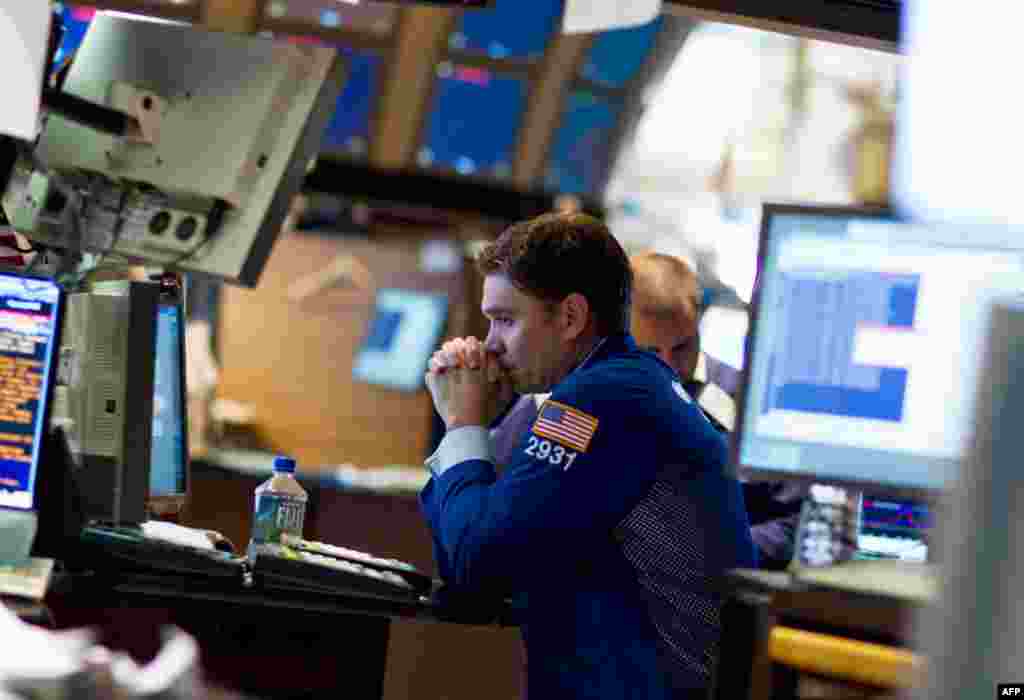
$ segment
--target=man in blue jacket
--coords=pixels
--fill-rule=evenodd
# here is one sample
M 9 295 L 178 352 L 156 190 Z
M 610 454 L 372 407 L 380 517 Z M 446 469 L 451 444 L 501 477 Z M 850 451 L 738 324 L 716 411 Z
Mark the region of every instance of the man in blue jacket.
M 721 599 L 717 578 L 726 569 L 755 564 L 740 484 L 725 475 L 726 444 L 678 383 L 672 370 L 652 354 L 639 351 L 627 330 L 632 275 L 624 251 L 601 222 L 581 214 L 552 214 L 512 226 L 482 252 L 477 263 L 485 277 L 482 310 L 491 326 L 483 344 L 473 338 L 451 340 L 432 358 L 427 382 L 448 431 L 428 465 L 434 475 L 421 494 L 441 577 L 455 588 L 526 597 L 522 631 L 529 659 L 527 684 L 531 698 L 698 698 L 706 692 L 716 655 Z M 513 394 L 551 392 L 500 479 L 494 467 L 487 426 Z
M 700 326 L 701 313 L 701 286 L 695 270 L 684 259 L 659 253 L 645 252 L 630 257 L 630 264 L 633 275 L 630 316 L 631 334 L 641 348 L 653 352 L 677 373 L 688 394 L 721 433 L 732 432 L 736 411 L 736 401 L 741 382 L 739 371 L 702 350 Z M 744 500 L 760 568 L 783 570 L 792 559 L 795 534 L 806 489 L 805 485 L 776 482 L 743 483 Z M 491 431 L 496 463 L 501 468 L 518 449 L 521 437 L 533 424 L 543 395 L 523 396 Z

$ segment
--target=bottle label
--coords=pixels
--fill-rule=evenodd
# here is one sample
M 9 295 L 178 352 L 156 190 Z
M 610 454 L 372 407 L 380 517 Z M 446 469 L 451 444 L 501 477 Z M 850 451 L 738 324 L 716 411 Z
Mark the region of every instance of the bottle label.
M 306 502 L 284 495 L 262 493 L 257 499 L 253 528 L 253 540 L 255 544 L 270 543 L 280 543 L 282 534 L 289 534 L 302 537 L 303 526 Z

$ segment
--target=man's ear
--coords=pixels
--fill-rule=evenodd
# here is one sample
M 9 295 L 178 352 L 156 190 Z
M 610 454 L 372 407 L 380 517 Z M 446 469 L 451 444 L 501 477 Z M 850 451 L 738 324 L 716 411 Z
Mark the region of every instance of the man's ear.
M 581 335 L 587 326 L 591 314 L 588 301 L 582 294 L 572 293 L 561 302 L 562 310 L 563 332 L 566 340 L 574 340 Z

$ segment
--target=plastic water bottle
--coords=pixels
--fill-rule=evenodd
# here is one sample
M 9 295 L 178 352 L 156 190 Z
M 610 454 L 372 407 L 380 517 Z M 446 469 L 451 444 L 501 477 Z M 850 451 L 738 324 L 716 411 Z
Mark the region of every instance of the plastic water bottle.
M 862 495 L 860 491 L 843 489 L 813 483 L 803 504 L 796 539 L 794 568 L 832 566 L 852 559 L 857 549 L 862 507 Z
M 280 543 L 283 533 L 302 537 L 305 512 L 308 495 L 294 477 L 296 463 L 294 459 L 284 456 L 277 456 L 274 461 L 273 476 L 255 489 L 252 535 L 249 550 L 250 559 L 255 557 L 257 546 L 263 544 Z

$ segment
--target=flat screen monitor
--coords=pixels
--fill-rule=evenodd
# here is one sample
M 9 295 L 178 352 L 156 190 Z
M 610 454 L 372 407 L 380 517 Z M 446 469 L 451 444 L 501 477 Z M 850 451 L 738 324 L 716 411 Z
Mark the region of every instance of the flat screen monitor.
M 932 500 L 955 476 L 971 437 L 975 398 L 991 300 L 1024 288 L 1024 243 L 998 230 L 916 226 L 895 221 L 885 211 L 765 204 L 762 221 L 758 275 L 753 298 L 738 432 L 733 455 L 742 479 L 794 479 L 859 487 L 869 493 Z
M 93 18 L 63 84 L 64 98 L 106 108 L 107 128 L 87 123 L 82 107 L 50 110 L 32 157 L 19 159 L 3 194 L 3 208 L 16 229 L 42 245 L 111 253 L 147 264 L 199 272 L 251 287 L 256 284 L 307 170 L 319 147 L 344 80 L 344 65 L 333 48 L 283 40 L 212 31 L 183 24 L 102 11 Z
M 60 288 L 50 280 L 0 273 L 0 507 L 29 510 L 36 507 L 35 490 L 41 450 L 44 441 L 55 372 L 62 303 Z
M 375 315 L 354 361 L 353 376 L 358 380 L 406 391 L 416 391 L 422 388 L 424 380 L 423 368 L 440 339 L 446 320 L 448 301 L 446 295 L 399 289 L 380 289 L 377 294 Z
M 175 299 L 165 298 L 160 303 L 157 313 L 153 414 L 148 509 L 153 514 L 164 514 L 180 511 L 187 498 L 188 466 L 185 371 L 184 364 L 184 321 L 182 304 Z

